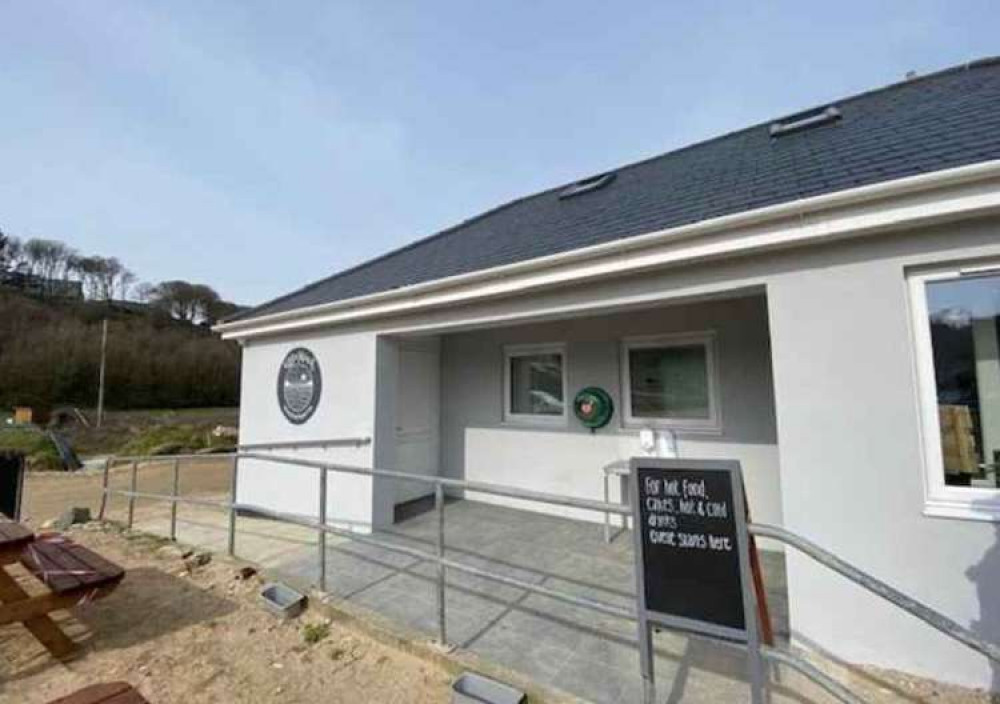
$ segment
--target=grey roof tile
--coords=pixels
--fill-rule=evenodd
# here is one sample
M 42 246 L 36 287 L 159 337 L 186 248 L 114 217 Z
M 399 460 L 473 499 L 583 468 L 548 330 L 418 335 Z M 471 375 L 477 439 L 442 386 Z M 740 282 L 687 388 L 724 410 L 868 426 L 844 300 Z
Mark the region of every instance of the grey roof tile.
M 928 172 L 1000 158 L 1000 59 L 986 59 L 835 102 L 843 116 L 835 123 L 772 139 L 767 122 L 620 168 L 616 179 L 604 188 L 570 199 L 558 199 L 563 186 L 508 203 L 443 231 L 240 314 L 233 319 L 245 319 L 366 295 L 455 275 L 477 271 L 794 200 Z

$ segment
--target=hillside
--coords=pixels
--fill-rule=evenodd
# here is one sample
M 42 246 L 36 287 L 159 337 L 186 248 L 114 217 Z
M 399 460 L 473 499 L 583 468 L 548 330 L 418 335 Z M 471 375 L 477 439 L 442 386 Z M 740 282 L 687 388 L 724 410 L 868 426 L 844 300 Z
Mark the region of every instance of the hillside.
M 101 322 L 106 316 L 109 320 L 105 403 L 107 408 L 179 408 L 236 406 L 239 395 L 239 348 L 235 343 L 222 341 L 207 328 L 176 319 L 163 312 L 140 305 L 90 301 L 44 299 L 0 287 L 0 408 L 23 405 L 45 408 L 66 404 L 90 407 L 96 406 L 100 358 Z

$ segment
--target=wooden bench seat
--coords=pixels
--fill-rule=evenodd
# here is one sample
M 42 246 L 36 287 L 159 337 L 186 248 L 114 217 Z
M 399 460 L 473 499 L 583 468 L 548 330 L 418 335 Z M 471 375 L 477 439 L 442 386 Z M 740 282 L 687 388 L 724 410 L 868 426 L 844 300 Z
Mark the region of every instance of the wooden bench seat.
M 150 704 L 132 686 L 124 682 L 114 682 L 92 685 L 84 688 L 64 697 L 49 702 L 49 704 Z
M 124 577 L 124 570 L 87 548 L 61 536 L 50 538 L 41 538 L 25 546 L 19 561 L 55 594 L 61 596 L 68 596 L 78 592 L 87 593 L 97 590 L 107 592 L 114 588 Z
M 35 539 L 34 533 L 22 524 L 9 520 L 0 513 L 0 564 L 5 564 L 17 561 L 20 554 L 24 547 Z
M 68 657 L 75 649 L 74 643 L 56 624 L 49 615 L 54 611 L 72 608 L 80 603 L 105 596 L 115 589 L 124 577 L 124 570 L 90 550 L 60 535 L 34 536 L 26 528 L 17 529 L 10 525 L 4 525 L 4 531 L 0 538 L 6 541 L 7 549 L 0 551 L 0 626 L 12 623 L 22 623 L 52 655 L 58 658 Z M 4 566 L 18 561 L 32 574 L 49 588 L 46 594 L 30 595 Z M 20 553 L 14 552 L 13 547 L 20 548 Z

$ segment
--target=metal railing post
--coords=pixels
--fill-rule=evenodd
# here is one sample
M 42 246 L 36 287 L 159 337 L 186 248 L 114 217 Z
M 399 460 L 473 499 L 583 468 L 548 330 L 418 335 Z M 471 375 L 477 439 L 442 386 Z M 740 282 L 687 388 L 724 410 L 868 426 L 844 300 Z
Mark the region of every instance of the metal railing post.
M 170 540 L 176 543 L 176 531 L 178 504 L 176 500 L 179 496 L 179 471 L 180 459 L 174 459 L 172 473 L 172 496 L 175 500 L 171 504 L 170 529 Z
M 437 516 L 437 527 L 436 550 L 439 560 L 437 564 L 437 599 L 439 640 L 442 645 L 447 643 L 446 616 L 446 567 L 441 561 L 445 554 L 445 525 L 444 502 L 444 488 L 440 482 L 435 482 L 435 508 Z
M 128 505 L 128 515 L 127 526 L 130 531 L 133 527 L 135 501 L 136 499 L 135 494 L 137 490 L 137 478 L 138 460 L 132 462 L 131 466 L 130 489 L 130 493 Z
M 319 580 L 320 590 L 325 592 L 327 589 L 327 566 L 326 543 L 327 505 L 328 479 L 328 471 L 323 467 L 320 471 L 320 482 L 318 516 L 318 536 L 319 564 Z
M 109 489 L 109 476 L 112 457 L 107 457 L 104 462 L 102 482 L 102 493 L 98 515 L 98 520 L 104 520 L 108 501 Z
M 110 458 L 106 463 L 101 513 L 106 510 L 106 503 L 114 494 L 129 498 L 129 528 L 134 522 L 134 501 L 139 498 L 207 506 L 230 511 L 230 553 L 234 551 L 238 460 L 244 458 L 321 470 L 319 522 L 255 506 L 261 516 L 317 530 L 320 547 L 320 582 L 325 592 L 326 572 L 326 533 L 411 557 L 423 562 L 434 562 L 437 567 L 437 596 L 439 639 L 446 644 L 446 577 L 449 570 L 618 618 L 634 620 L 639 616 L 635 609 L 555 589 L 476 567 L 464 561 L 446 558 L 445 545 L 445 486 L 459 489 L 625 516 L 632 515 L 630 506 L 480 482 L 274 456 L 237 453 L 232 456 L 233 466 L 230 502 L 188 496 L 181 498 L 177 487 L 172 497 L 161 494 L 136 492 L 138 462 L 169 461 L 165 458 L 141 456 Z M 332 472 L 434 484 L 437 527 L 434 552 L 375 538 L 327 523 L 327 496 L 328 474 Z M 751 535 L 774 539 L 800 551 L 819 563 L 996 662 L 1000 662 L 1000 646 L 983 639 L 967 628 L 906 595 L 803 537 L 777 526 L 751 523 L 747 527 Z M 796 654 L 757 643 L 748 643 L 754 657 L 760 657 L 768 663 L 785 665 L 796 670 L 846 704 L 858 704 L 859 700 L 845 687 Z M 110 489 L 108 476 L 113 462 L 131 462 L 131 490 Z M 176 479 L 177 461 L 183 458 L 202 460 L 204 456 L 191 455 L 174 458 Z
M 807 660 L 792 653 L 767 646 L 761 645 L 761 652 L 763 657 L 774 663 L 786 666 L 797 671 L 818 685 L 841 702 L 845 704 L 864 704 L 863 700 L 858 697 L 845 686 Z
M 230 492 L 228 536 L 228 546 L 227 551 L 229 556 L 235 556 L 235 550 L 237 503 L 238 467 L 238 455 L 234 455 L 232 464 Z

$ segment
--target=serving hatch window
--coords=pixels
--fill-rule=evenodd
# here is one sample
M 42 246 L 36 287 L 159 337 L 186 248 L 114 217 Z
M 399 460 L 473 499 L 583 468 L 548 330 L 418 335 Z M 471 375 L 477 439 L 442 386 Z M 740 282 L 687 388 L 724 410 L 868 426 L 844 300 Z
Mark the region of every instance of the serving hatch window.
M 1000 517 L 1000 355 L 1000 267 L 970 267 L 911 276 L 914 322 L 917 335 L 917 357 L 923 417 L 928 505 L 931 511 L 964 517 Z
M 720 430 L 720 422 L 714 334 L 706 332 L 624 340 L 622 356 L 623 362 L 624 415 L 626 425 L 639 426 L 663 426 L 701 430 Z
M 559 422 L 567 419 L 565 398 L 566 380 L 565 346 L 561 344 L 510 346 L 504 349 L 505 402 L 504 413 L 505 420 L 541 422 Z

